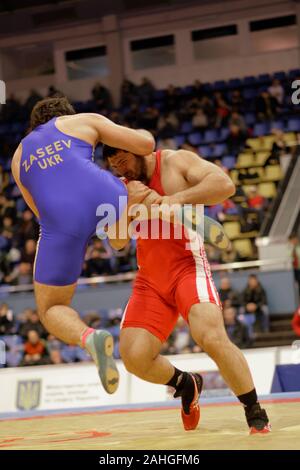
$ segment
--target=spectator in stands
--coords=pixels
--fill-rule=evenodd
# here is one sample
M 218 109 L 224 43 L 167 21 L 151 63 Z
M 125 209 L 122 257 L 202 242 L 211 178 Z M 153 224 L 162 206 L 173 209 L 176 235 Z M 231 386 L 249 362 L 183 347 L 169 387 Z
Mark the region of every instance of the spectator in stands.
M 218 291 L 223 307 L 225 306 L 229 307 L 239 307 L 240 303 L 239 294 L 237 291 L 232 288 L 230 280 L 228 277 L 225 277 L 221 279 L 220 283 L 220 287 Z
M 230 112 L 230 107 L 228 104 L 219 92 L 215 92 L 215 96 L 216 116 L 215 127 L 220 128 L 218 127 L 222 127 L 228 123 L 228 119 Z
M 33 267 L 35 257 L 36 249 L 37 244 L 35 240 L 29 239 L 25 241 L 24 249 L 21 252 L 21 262 L 28 263 L 30 263 Z
M 28 209 L 27 209 L 23 212 L 22 216 L 18 230 L 18 236 L 20 240 L 20 243 L 23 242 L 28 239 L 37 240 L 39 232 L 39 227 L 37 222 L 32 212 Z
M 266 292 L 258 280 L 257 275 L 251 274 L 248 278 L 248 283 L 241 296 L 241 303 L 242 305 L 240 309 L 239 320 L 247 326 L 250 338 L 254 338 L 254 327 L 263 332 L 269 332 L 269 312 L 268 310 Z
M 300 336 L 300 307 L 298 307 L 298 308 L 295 312 L 292 321 L 292 327 L 294 331 L 297 336 Z
M 99 239 L 94 239 L 91 246 L 88 249 L 86 255 L 86 269 L 84 275 L 88 277 L 93 277 L 105 274 L 113 274 L 110 260 L 111 260 L 113 253 L 111 248 L 109 244 L 104 242 Z
M 137 104 L 138 100 L 138 91 L 136 85 L 132 82 L 127 79 L 124 79 L 122 84 L 121 87 L 121 106 L 123 107 L 127 107 L 132 105 L 133 104 Z
M 50 363 L 55 365 L 62 364 L 64 362 L 62 358 L 60 350 L 56 349 L 52 349 L 49 355 L 50 357 Z
M 205 87 L 203 83 L 199 80 L 195 80 L 195 81 L 192 87 L 190 96 L 192 97 L 190 98 L 196 98 L 197 100 L 201 100 L 205 95 Z
M 25 321 L 21 326 L 19 330 L 19 333 L 25 340 L 28 335 L 28 332 L 32 330 L 36 331 L 40 337 L 45 338 L 47 338 L 48 334 L 39 320 L 39 319 L 38 315 L 36 311 L 32 309 L 26 309 L 23 313 L 25 317 Z
M 275 137 L 272 148 L 271 154 L 265 163 L 265 165 L 276 164 L 280 163 L 281 168 L 284 174 L 285 174 L 290 163 L 292 157 L 291 150 L 290 146 L 286 142 L 284 136 L 284 132 L 279 129 L 272 129 L 272 133 Z
M 251 340 L 249 336 L 248 330 L 246 326 L 238 320 L 237 315 L 237 309 L 231 306 L 229 306 L 224 308 L 223 312 L 224 322 L 225 328 L 229 338 L 237 347 L 242 348 L 248 348 L 251 344 Z
M 37 102 L 43 99 L 43 98 L 35 89 L 31 89 L 30 92 L 30 93 L 25 103 L 25 107 L 27 115 L 28 116 L 31 112 L 33 108 Z
M 194 344 L 190 334 L 188 326 L 184 319 L 180 316 L 178 319 L 175 331 L 174 332 L 173 346 L 176 353 L 177 354 L 191 353 L 192 352 L 193 344 Z
M 14 221 L 16 218 L 16 209 L 15 204 L 13 200 L 9 200 L 5 195 L 1 194 L 0 195 L 0 220 L 3 220 L 4 217 L 11 217 Z
M 152 104 L 154 95 L 155 88 L 151 81 L 146 77 L 145 77 L 143 78 L 142 79 L 141 84 L 138 88 L 138 92 L 139 100 L 140 104 L 148 106 Z
M 276 99 L 279 105 L 282 105 L 284 101 L 284 98 L 285 94 L 284 89 L 281 84 L 279 79 L 274 79 L 272 82 L 271 86 L 268 89 L 269 94 Z
M 14 326 L 13 313 L 12 311 L 6 303 L 2 303 L 0 306 L 0 335 L 6 335 L 14 333 Z
M 298 286 L 299 294 L 300 296 L 300 244 L 298 234 L 292 233 L 289 238 L 288 249 L 292 260 L 294 272 L 294 276 Z
M 32 284 L 33 265 L 29 264 L 31 263 L 26 263 L 22 262 L 20 264 L 16 265 L 13 269 L 4 279 L 5 283 L 9 284 L 18 285 L 25 285 Z
M 104 86 L 99 82 L 97 82 L 94 86 L 92 90 L 92 96 L 97 106 L 97 109 L 99 112 L 103 110 L 108 110 L 112 108 L 112 100 L 110 91 Z
M 256 100 L 256 112 L 257 118 L 259 121 L 270 120 L 274 119 L 276 117 L 278 110 L 278 103 L 277 99 L 273 96 L 272 97 L 268 91 L 262 91 Z
M 239 90 L 233 90 L 232 94 L 231 95 L 231 101 L 232 111 L 235 112 L 239 113 L 243 112 L 244 108 L 244 100 L 241 94 L 241 91 Z
M 192 124 L 194 129 L 201 132 L 206 130 L 208 126 L 208 118 L 203 109 L 201 108 L 199 108 L 196 112 L 192 119 Z
M 246 132 L 242 130 L 239 126 L 231 124 L 229 128 L 229 134 L 226 141 L 228 152 L 230 155 L 234 155 L 235 156 L 242 151 L 243 147 L 244 149 L 245 142 L 247 138 L 248 137 Z
M 3 117 L 6 122 L 13 122 L 16 120 L 20 120 L 21 114 L 21 106 L 20 102 L 15 96 L 12 92 L 8 97 L 6 101 L 5 107 L 3 109 Z
M 266 207 L 266 202 L 265 198 L 258 193 L 258 190 L 256 186 L 251 186 L 249 189 L 247 201 L 249 207 L 258 210 L 262 210 Z
M 236 111 L 233 111 L 230 116 L 228 122 L 229 126 L 236 126 L 240 128 L 243 132 L 246 132 L 247 128 L 245 120 L 243 116 Z
M 167 112 L 177 111 L 178 110 L 180 105 L 181 97 L 179 89 L 174 87 L 173 85 L 169 85 L 166 91 L 165 102 L 165 108 Z
M 27 340 L 24 345 L 24 357 L 21 366 L 43 365 L 43 364 L 47 363 L 47 353 L 46 349 L 45 344 L 40 338 L 38 333 L 34 330 L 29 330 L 27 336 Z

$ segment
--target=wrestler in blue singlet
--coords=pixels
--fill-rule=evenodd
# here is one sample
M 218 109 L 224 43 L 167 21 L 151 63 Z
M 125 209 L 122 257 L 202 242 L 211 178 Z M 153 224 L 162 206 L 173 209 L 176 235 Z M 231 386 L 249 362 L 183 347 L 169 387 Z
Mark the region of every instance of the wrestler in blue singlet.
M 80 274 L 87 244 L 95 232 L 99 219 L 96 215 L 97 207 L 101 204 L 110 204 L 114 206 L 118 221 L 119 215 L 119 196 L 127 196 L 126 186 L 110 173 L 102 169 L 93 162 L 93 147 L 89 143 L 61 132 L 56 126 L 56 117 L 37 127 L 27 136 L 22 141 L 22 154 L 20 168 L 20 181 L 30 193 L 39 212 L 41 232 L 35 261 L 34 278 L 37 282 L 49 285 L 63 286 L 75 283 Z

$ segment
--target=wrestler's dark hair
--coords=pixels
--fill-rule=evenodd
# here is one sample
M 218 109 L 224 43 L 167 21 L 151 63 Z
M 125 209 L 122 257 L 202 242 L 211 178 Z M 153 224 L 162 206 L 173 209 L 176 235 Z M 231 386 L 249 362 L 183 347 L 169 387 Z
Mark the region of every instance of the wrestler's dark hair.
M 108 158 L 115 156 L 120 149 L 112 147 L 107 145 L 103 145 L 102 153 L 104 161 L 108 162 Z
M 75 110 L 66 97 L 62 96 L 57 96 L 59 97 L 46 98 L 40 101 L 38 101 L 32 110 L 30 118 L 30 132 L 38 126 L 44 124 L 50 120 L 54 117 L 66 115 L 72 115 L 76 114 Z

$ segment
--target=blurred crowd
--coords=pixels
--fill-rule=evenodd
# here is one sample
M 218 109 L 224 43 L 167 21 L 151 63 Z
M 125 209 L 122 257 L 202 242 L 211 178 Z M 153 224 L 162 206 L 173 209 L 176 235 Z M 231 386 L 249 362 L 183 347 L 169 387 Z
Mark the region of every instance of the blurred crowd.
M 7 350 L 7 366 L 18 366 L 56 364 L 91 360 L 88 354 L 78 346 L 72 346 L 66 345 L 48 333 L 40 322 L 36 311 L 28 308 L 20 312 L 15 312 L 5 303 L 1 303 L 0 308 L 0 340 L 5 339 Z M 233 289 L 229 277 L 222 277 L 219 292 L 223 308 L 224 325 L 230 339 L 240 348 L 250 348 L 257 334 L 261 332 L 265 333 L 269 331 L 269 313 L 265 290 L 255 275 L 250 275 L 246 287 L 240 292 Z M 120 358 L 119 345 L 120 323 L 122 315 L 122 308 L 83 313 L 82 318 L 89 327 L 96 328 L 103 328 L 111 332 L 115 341 L 115 357 Z M 176 327 L 167 342 L 163 345 L 162 354 L 182 354 L 201 351 L 200 347 L 195 344 L 190 334 L 188 325 L 183 318 L 179 317 Z

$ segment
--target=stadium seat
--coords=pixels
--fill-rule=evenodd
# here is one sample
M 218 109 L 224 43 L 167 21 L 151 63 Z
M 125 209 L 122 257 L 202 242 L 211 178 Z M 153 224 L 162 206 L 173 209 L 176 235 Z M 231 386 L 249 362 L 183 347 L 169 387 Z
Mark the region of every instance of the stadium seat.
M 237 89 L 241 87 L 242 83 L 241 79 L 239 78 L 233 78 L 235 79 L 230 79 L 228 82 L 228 88 L 233 89 Z
M 247 138 L 246 144 L 252 148 L 254 150 L 259 150 L 261 147 L 261 143 L 259 138 L 249 138 L 248 140 Z
M 250 239 L 242 239 L 240 240 L 234 240 L 233 243 L 234 248 L 239 254 L 242 258 L 251 258 L 253 255 L 253 247 L 251 242 Z
M 176 143 L 177 147 L 179 147 L 184 143 L 186 139 L 185 140 L 185 136 L 181 135 L 176 135 L 174 138 L 174 139 Z
M 206 130 L 204 134 L 204 142 L 207 143 L 216 142 L 217 140 L 217 131 L 214 129 L 209 129 L 211 130 Z
M 251 88 L 245 88 L 243 92 L 243 96 L 245 100 L 251 100 L 255 98 L 257 94 L 256 90 Z
M 278 181 L 282 179 L 282 171 L 280 165 L 270 165 L 265 168 L 265 172 L 264 179 L 267 181 Z
M 215 157 L 219 157 L 223 156 L 227 149 L 227 148 L 226 144 L 220 143 L 214 146 L 212 150 L 212 155 Z
M 251 153 L 241 153 L 240 155 L 239 153 L 237 160 L 237 165 L 235 165 L 239 168 L 247 168 L 253 166 L 254 162 L 253 154 Z
M 272 182 L 267 182 L 265 183 L 260 183 L 258 186 L 258 191 L 260 195 L 266 198 L 274 198 L 276 195 L 276 187 L 274 183 Z
M 231 169 L 235 167 L 236 161 L 236 157 L 234 156 L 225 156 L 222 158 L 222 162 L 223 166 L 229 169 Z
M 291 118 L 293 119 L 289 119 L 286 128 L 286 130 L 290 132 L 300 132 L 300 117 L 299 119 Z
M 232 221 L 230 222 L 224 222 L 223 225 L 225 231 L 229 239 L 232 240 L 239 237 L 241 233 L 240 228 L 241 228 L 240 223 L 241 222 L 236 221 Z
M 181 133 L 191 133 L 193 131 L 193 127 L 191 122 L 190 121 L 186 121 L 182 123 L 180 130 Z
M 198 149 L 200 156 L 204 158 L 210 158 L 212 155 L 212 151 L 211 147 L 203 145 L 204 146 L 199 146 Z
M 294 132 L 289 132 L 284 134 L 284 139 L 287 144 L 291 145 L 295 145 L 296 141 L 297 141 L 296 136 Z
M 198 132 L 194 132 L 190 134 L 189 133 L 188 138 L 189 142 L 193 145 L 196 146 L 200 145 L 203 141 L 201 134 Z
M 283 71 L 277 71 L 279 72 L 275 72 L 273 75 L 273 78 L 276 79 L 281 80 L 285 80 L 286 78 L 286 73 Z
M 270 155 L 270 151 L 258 151 L 260 152 L 256 152 L 255 159 L 255 161 L 256 165 L 263 166 L 265 163 L 267 159 Z
M 274 129 L 278 129 L 284 131 L 285 125 L 284 126 L 284 121 L 282 120 L 277 120 L 275 121 L 271 121 L 270 124 L 270 130 Z
M 245 113 L 244 117 L 245 121 L 248 126 L 254 126 L 252 125 L 256 122 L 256 118 L 254 113 L 247 112 L 249 113 Z
M 252 86 L 256 84 L 256 78 L 253 76 L 246 76 L 242 81 L 243 86 L 248 86 L 246 87 Z
M 256 136 L 260 136 L 265 135 L 269 133 L 269 124 L 265 122 L 261 123 L 256 123 L 254 126 L 253 131 L 253 135 Z

